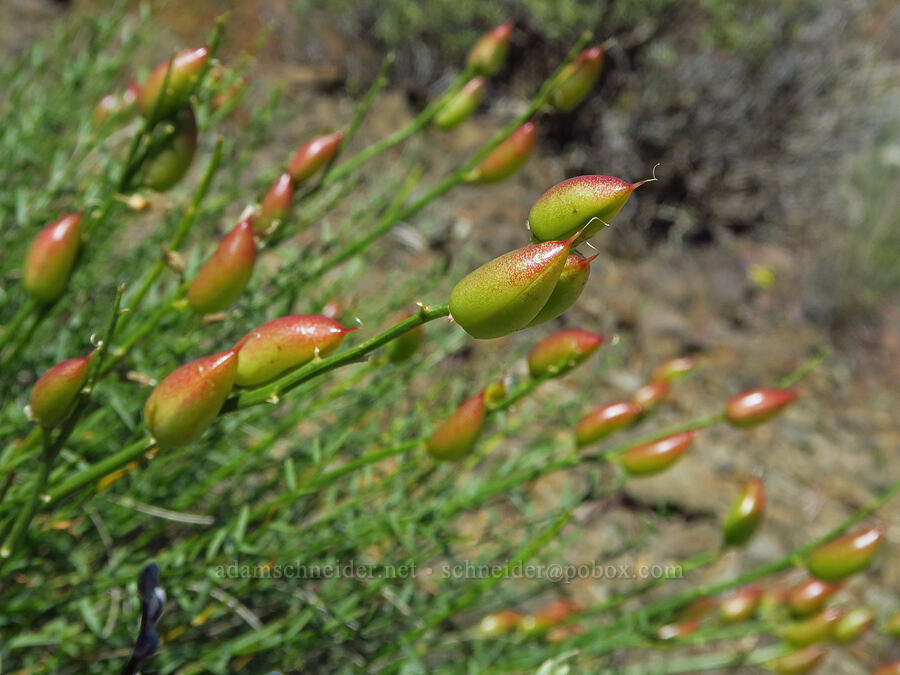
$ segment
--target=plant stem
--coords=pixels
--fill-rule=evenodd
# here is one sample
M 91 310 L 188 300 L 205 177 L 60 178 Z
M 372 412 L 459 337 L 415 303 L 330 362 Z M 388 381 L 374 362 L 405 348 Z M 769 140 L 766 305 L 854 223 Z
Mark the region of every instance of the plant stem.
M 42 439 L 43 437 L 44 448 L 39 466 L 28 498 L 23 508 L 19 513 L 9 534 L 0 546 L 0 572 L 15 550 L 19 540 L 29 526 L 38 506 L 39 501 L 45 489 L 52 465 L 61 446 L 51 443 L 49 430 L 43 430 Z
M 19 308 L 19 309 L 7 326 L 5 326 L 2 334 L 0 334 L 0 353 L 3 349 L 9 343 L 14 335 L 17 335 L 19 329 L 26 320 L 38 306 L 36 302 L 29 296 Z

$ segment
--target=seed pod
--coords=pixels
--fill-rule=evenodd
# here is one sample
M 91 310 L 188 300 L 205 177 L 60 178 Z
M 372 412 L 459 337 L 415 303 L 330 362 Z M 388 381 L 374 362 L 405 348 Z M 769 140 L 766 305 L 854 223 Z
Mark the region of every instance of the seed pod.
M 120 93 L 110 93 L 100 99 L 94 110 L 92 118 L 93 124 L 98 127 L 109 121 L 113 121 L 132 113 L 134 110 L 139 90 L 136 83 L 131 81 L 125 91 Z
M 484 391 L 484 398 L 486 405 L 493 406 L 504 400 L 507 396 L 506 382 L 502 379 L 492 384 L 487 386 Z
M 770 670 L 779 675 L 804 675 L 813 671 L 818 667 L 828 654 L 828 649 L 821 645 L 812 645 L 805 648 L 788 653 L 766 662 L 765 666 Z
M 641 413 L 641 409 L 630 402 L 621 401 L 604 405 L 596 409 L 580 420 L 575 429 L 576 440 L 579 447 L 587 446 L 606 437 L 616 431 L 632 424 Z
M 763 423 L 781 412 L 783 408 L 797 399 L 799 395 L 796 391 L 784 389 L 772 389 L 762 388 L 743 392 L 732 397 L 726 404 L 726 415 L 729 422 L 733 425 L 739 427 L 750 427 Z
M 777 631 L 778 637 L 794 646 L 802 647 L 824 641 L 829 638 L 834 628 L 843 615 L 841 610 L 832 608 L 823 610 L 809 618 L 791 623 Z
M 255 224 L 257 231 L 266 232 L 277 222 L 284 222 L 291 213 L 293 206 L 294 183 L 290 173 L 283 173 L 272 185 L 262 200 Z
M 568 256 L 562 272 L 548 300 L 528 326 L 529 327 L 544 323 L 560 316 L 577 301 L 586 285 L 590 275 L 590 265 L 596 257 L 585 258 L 576 252 L 572 252 Z
M 192 281 L 188 291 L 188 300 L 193 310 L 201 314 L 208 314 L 225 310 L 240 297 L 252 273 L 256 255 L 256 245 L 254 241 L 252 221 L 248 218 L 237 225 L 224 237 L 215 251 L 200 269 Z
M 456 284 L 450 295 L 450 313 L 454 320 L 473 337 L 484 339 L 502 337 L 525 327 L 532 321 L 549 299 L 562 273 L 572 243 L 571 239 L 567 241 L 556 241 L 522 247 L 492 260 L 471 272 Z
M 144 183 L 150 188 L 159 192 L 164 192 L 176 185 L 184 176 L 190 167 L 197 147 L 197 131 L 196 120 L 192 109 L 188 107 L 173 120 L 174 128 L 174 133 L 167 138 L 160 148 L 144 161 Z
M 601 346 L 606 338 L 588 331 L 574 329 L 559 332 L 547 338 L 537 345 L 529 354 L 527 360 L 531 377 L 538 378 L 557 375 L 583 362 Z
M 343 133 L 333 133 L 315 138 L 301 147 L 288 164 L 287 171 L 298 185 L 316 173 L 328 164 L 333 159 L 340 148 L 343 138 Z
M 426 444 L 428 451 L 435 460 L 457 460 L 471 452 L 484 426 L 486 411 L 483 391 L 463 402 L 449 418 L 431 434 Z
M 563 111 L 569 111 L 578 105 L 589 93 L 598 79 L 602 64 L 604 52 L 603 47 L 594 47 L 582 51 L 559 75 L 550 97 L 550 103 L 557 109 Z
M 30 397 L 29 406 L 30 416 L 45 429 L 55 427 L 67 417 L 73 408 L 77 395 L 84 386 L 87 380 L 91 355 L 85 357 L 68 359 L 53 366 L 41 376 L 35 384 Z
M 285 373 L 309 362 L 317 357 L 324 357 L 336 350 L 343 340 L 345 335 L 357 328 L 344 328 L 334 320 L 320 315 L 291 315 L 276 319 L 260 326 L 243 337 L 234 347 L 238 356 L 235 383 L 243 387 L 254 387 L 270 382 Z
M 819 547 L 810 553 L 806 561 L 806 566 L 811 575 L 821 580 L 831 582 L 841 580 L 867 568 L 871 563 L 880 546 L 884 532 L 879 526 L 860 530 L 835 539 Z
M 559 598 L 549 603 L 535 613 L 524 616 L 519 625 L 519 629 L 523 634 L 530 635 L 544 631 L 561 623 L 574 613 L 581 611 L 581 606 L 569 599 Z
M 696 631 L 700 624 L 700 620 L 695 618 L 676 623 L 664 625 L 659 628 L 656 633 L 657 639 L 665 641 L 671 641 L 680 639 L 686 637 Z
M 144 410 L 145 421 L 155 439 L 162 448 L 184 447 L 198 439 L 217 415 L 234 385 L 237 364 L 236 351 L 230 350 L 193 361 L 174 370 L 157 385 L 146 402 Z
M 791 611 L 794 615 L 804 616 L 814 613 L 821 609 L 832 595 L 841 589 L 841 584 L 832 584 L 810 578 L 791 589 L 788 598 L 788 604 Z
M 563 642 L 569 638 L 576 637 L 584 633 L 584 627 L 580 624 L 572 624 L 566 625 L 558 626 L 548 631 L 544 637 L 546 641 L 553 644 Z
M 484 95 L 485 81 L 483 77 L 475 77 L 465 85 L 445 103 L 433 118 L 433 122 L 436 127 L 444 131 L 451 130 L 463 122 L 475 112 Z
M 631 402 L 640 408 L 644 414 L 648 413 L 657 407 L 668 392 L 670 388 L 669 383 L 664 381 L 651 381 L 640 387 L 631 397 Z
M 26 292 L 38 303 L 45 304 L 53 302 L 64 292 L 79 249 L 81 230 L 80 225 L 82 214 L 69 214 L 42 229 L 35 238 L 27 253 L 24 267 L 23 282 Z
M 601 175 L 585 175 L 568 179 L 548 189 L 534 204 L 529 214 L 529 225 L 532 235 L 539 241 L 564 239 L 585 228 L 576 240 L 576 244 L 585 241 L 602 229 L 619 213 L 635 189 L 647 181 L 640 181 L 630 184 L 616 177 Z
M 631 476 L 647 476 L 659 473 L 667 469 L 676 463 L 691 444 L 696 433 L 695 431 L 687 431 L 674 434 L 664 438 L 631 448 L 621 456 L 621 464 Z
M 171 62 L 171 71 L 167 80 L 166 75 L 169 68 L 169 61 L 160 63 L 151 73 L 140 90 L 138 97 L 138 106 L 142 114 L 152 123 L 170 117 L 187 105 L 189 97 L 209 55 L 209 50 L 205 47 L 182 51 L 174 56 Z M 166 82 L 166 91 L 162 92 L 163 82 Z
M 657 381 L 670 383 L 684 377 L 693 371 L 697 364 L 697 359 L 693 357 L 679 357 L 667 360 L 655 368 L 651 376 L 651 381 Z
M 900 675 L 900 659 L 880 666 L 873 671 L 872 675 Z
M 900 610 L 889 617 L 880 629 L 882 633 L 895 638 L 900 638 Z
M 419 325 L 403 334 L 388 344 L 387 349 L 388 360 L 394 363 L 399 363 L 410 359 L 416 352 L 421 344 L 424 334 L 424 325 Z M 412 316 L 411 314 L 405 314 L 399 319 L 404 320 Z
M 875 614 L 872 609 L 865 607 L 860 607 L 847 611 L 833 627 L 832 636 L 837 642 L 844 644 L 852 643 L 873 625 L 875 618 Z
M 517 172 L 526 164 L 532 153 L 536 143 L 536 125 L 535 121 L 529 121 L 516 129 L 513 133 L 490 152 L 467 179 L 488 184 L 500 182 L 508 178 Z
M 765 507 L 765 500 L 762 482 L 757 478 L 750 478 L 743 492 L 733 503 L 725 519 L 723 526 L 723 542 L 725 546 L 740 546 L 746 543 L 753 535 L 761 522 Z
M 739 623 L 747 620 L 753 616 L 759 606 L 762 595 L 762 589 L 756 586 L 748 586 L 737 590 L 726 598 L 722 600 L 719 611 L 721 619 L 727 623 Z
M 502 611 L 484 616 L 475 629 L 476 634 L 481 637 L 496 637 L 508 633 L 517 628 L 522 618 L 521 614 L 513 610 L 502 610 Z
M 513 22 L 509 21 L 494 28 L 483 36 L 479 40 L 470 51 L 467 58 L 467 65 L 476 68 L 478 73 L 485 76 L 491 76 L 498 71 L 506 59 L 509 49 L 510 38 L 513 28 Z

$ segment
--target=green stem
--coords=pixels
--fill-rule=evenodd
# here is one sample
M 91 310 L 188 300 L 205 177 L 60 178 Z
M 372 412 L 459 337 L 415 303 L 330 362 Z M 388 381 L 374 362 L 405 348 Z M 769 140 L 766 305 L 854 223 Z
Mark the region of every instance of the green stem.
M 17 335 L 20 328 L 25 321 L 38 306 L 36 302 L 30 297 L 20 306 L 18 311 L 0 335 L 0 352 L 10 342 L 13 336 Z
M 59 445 L 51 443 L 49 430 L 44 430 L 42 435 L 44 443 L 44 449 L 35 479 L 27 501 L 19 513 L 9 534 L 0 547 L 0 571 L 16 549 L 19 540 L 30 524 L 38 507 L 39 501 L 45 489 L 53 463 L 60 449 Z

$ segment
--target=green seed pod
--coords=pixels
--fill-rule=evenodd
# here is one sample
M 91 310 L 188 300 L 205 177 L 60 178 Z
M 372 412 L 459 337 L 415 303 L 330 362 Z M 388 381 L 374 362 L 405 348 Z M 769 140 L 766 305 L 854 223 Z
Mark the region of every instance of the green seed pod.
M 490 76 L 496 73 L 502 66 L 508 54 L 510 38 L 514 25 L 511 20 L 494 28 L 482 37 L 469 52 L 467 59 L 467 65 L 476 68 L 478 73 L 485 76 Z
M 811 578 L 799 584 L 790 590 L 787 600 L 790 611 L 794 614 L 800 616 L 806 616 L 822 609 L 831 596 L 841 589 L 841 584 L 834 584 L 826 583 L 818 579 Z
M 40 377 L 33 388 L 29 403 L 29 412 L 32 419 L 44 428 L 51 428 L 56 426 L 68 416 L 73 407 L 78 394 L 84 386 L 87 380 L 91 355 L 85 357 L 68 359 L 53 366 Z
M 142 114 L 151 122 L 157 122 L 170 117 L 187 105 L 188 99 L 209 55 L 209 50 L 205 47 L 182 51 L 175 55 L 171 62 L 171 72 L 167 79 L 166 74 L 169 69 L 169 61 L 161 63 L 153 70 L 140 90 L 138 97 L 138 106 Z M 167 83 L 164 95 L 161 89 L 166 79 Z
M 765 663 L 766 668 L 779 675 L 804 675 L 810 673 L 818 667 L 828 654 L 828 649 L 822 645 L 812 645 L 777 657 Z
M 655 368 L 651 376 L 651 381 L 658 381 L 670 383 L 680 379 L 691 373 L 697 365 L 697 359 L 693 357 L 679 357 L 667 360 Z
M 510 632 L 516 629 L 523 618 L 521 614 L 513 610 L 502 610 L 502 611 L 484 616 L 475 629 L 475 633 L 480 637 L 489 638 L 497 637 Z
M 233 228 L 222 240 L 215 251 L 200 269 L 192 281 L 188 291 L 188 300 L 193 310 L 200 314 L 206 314 L 223 311 L 233 304 L 241 295 L 252 273 L 256 256 L 256 245 L 254 241 L 252 220 L 246 219 Z
M 42 229 L 35 238 L 27 254 L 24 267 L 23 282 L 26 291 L 37 303 L 46 304 L 53 302 L 64 292 L 79 249 L 81 230 L 81 214 L 69 214 Z
M 747 391 L 736 395 L 729 400 L 726 405 L 726 415 L 729 422 L 735 427 L 750 427 L 763 423 L 778 414 L 789 404 L 796 400 L 800 395 L 794 390 L 770 389 L 762 388 Z
M 872 675 L 900 675 L 900 659 L 892 662 L 881 665 L 873 671 Z
M 669 468 L 679 460 L 691 444 L 696 433 L 695 431 L 687 431 L 674 434 L 664 438 L 631 448 L 622 455 L 620 459 L 622 466 L 631 476 L 647 476 L 657 474 Z
M 602 66 L 604 51 L 602 47 L 594 47 L 585 50 L 578 55 L 572 63 L 565 67 L 558 77 L 550 98 L 550 104 L 560 111 L 567 111 L 571 110 L 584 100 L 596 83 Z
M 154 190 L 161 192 L 167 191 L 174 186 L 184 177 L 191 165 L 197 146 L 197 129 L 196 120 L 192 109 L 188 107 L 173 120 L 174 128 L 174 133 L 167 138 L 160 148 L 145 160 L 143 169 L 144 173 L 144 184 Z
M 342 342 L 345 335 L 357 328 L 344 329 L 338 322 L 321 315 L 292 315 L 276 319 L 260 326 L 243 337 L 234 347 L 238 356 L 235 383 L 243 387 L 254 387 L 270 382 L 285 373 L 309 362 L 318 357 L 324 357 L 335 351 Z
M 778 637 L 794 646 L 802 647 L 824 641 L 830 637 L 834 628 L 844 613 L 840 610 L 831 608 L 823 610 L 811 617 L 800 621 L 793 622 L 781 628 L 777 632 Z
M 261 202 L 259 212 L 255 221 L 255 228 L 261 233 L 266 232 L 277 223 L 284 222 L 290 214 L 293 208 L 294 181 L 289 173 L 284 173 L 273 183 Z
M 501 337 L 526 327 L 548 301 L 562 273 L 572 243 L 571 239 L 527 246 L 510 252 L 492 260 L 473 271 L 456 284 L 450 295 L 450 312 L 453 319 L 473 337 L 484 339 Z
M 664 381 L 651 381 L 640 387 L 631 397 L 631 402 L 642 410 L 642 413 L 645 414 L 655 409 L 659 405 L 670 389 L 669 383 Z
M 616 177 L 601 175 L 585 175 L 568 179 L 548 189 L 534 204 L 529 214 L 529 225 L 532 235 L 539 241 L 559 240 L 573 235 L 583 228 L 575 243 L 583 242 L 605 227 L 622 209 L 634 190 L 647 181 L 641 181 L 630 184 Z
M 466 180 L 490 184 L 500 182 L 508 178 L 517 172 L 526 164 L 532 153 L 536 143 L 536 125 L 535 121 L 529 121 L 516 129 L 513 133 L 490 152 Z
M 569 254 L 562 272 L 548 300 L 528 326 L 529 327 L 544 323 L 560 316 L 577 301 L 585 287 L 590 275 L 590 266 L 595 257 L 585 258 L 576 252 Z
M 575 435 L 578 446 L 583 447 L 594 443 L 608 436 L 614 432 L 630 425 L 637 419 L 641 412 L 641 408 L 628 401 L 619 401 L 600 406 L 580 420 L 575 429 Z
M 157 385 L 146 402 L 144 410 L 145 421 L 157 443 L 164 448 L 182 447 L 195 441 L 201 436 L 217 415 L 234 385 L 237 364 L 236 351 L 230 350 L 193 361 L 174 370 Z
M 833 627 L 832 636 L 837 642 L 844 644 L 848 644 L 853 642 L 857 639 L 874 624 L 875 614 L 871 608 L 865 607 L 858 607 L 851 610 L 847 611 Z
M 446 102 L 433 118 L 433 124 L 438 128 L 445 131 L 453 129 L 471 116 L 476 110 L 484 95 L 485 81 L 482 77 L 476 77 L 471 80 Z
M 723 526 L 723 542 L 725 546 L 740 546 L 746 543 L 756 531 L 762 519 L 765 507 L 765 500 L 762 482 L 757 478 L 751 478 L 748 482 L 742 493 L 733 503 L 725 519 Z
M 424 335 L 424 325 L 419 325 L 395 339 L 387 345 L 387 353 L 389 361 L 393 363 L 399 363 L 410 359 L 418 350 Z M 411 314 L 405 314 L 398 319 L 404 320 L 412 316 Z
M 449 418 L 431 434 L 426 444 L 428 451 L 434 459 L 450 461 L 457 460 L 470 453 L 474 447 L 483 428 L 486 414 L 486 409 L 483 391 L 463 402 Z
M 288 164 L 287 171 L 298 185 L 319 171 L 334 158 L 340 147 L 343 140 L 343 133 L 335 133 L 315 138 L 300 148 Z
M 762 595 L 762 589 L 756 586 L 748 586 L 737 590 L 726 598 L 722 600 L 719 610 L 720 616 L 723 621 L 727 623 L 739 623 L 750 619 L 754 614 L 759 606 Z
M 539 343 L 529 354 L 527 360 L 531 377 L 538 378 L 559 375 L 584 361 L 602 345 L 606 338 L 588 331 L 573 329 L 558 332 Z
M 819 547 L 810 553 L 806 561 L 806 566 L 811 575 L 821 580 L 831 582 L 841 580 L 865 569 L 870 565 L 881 544 L 884 532 L 879 526 L 860 530 L 835 539 Z

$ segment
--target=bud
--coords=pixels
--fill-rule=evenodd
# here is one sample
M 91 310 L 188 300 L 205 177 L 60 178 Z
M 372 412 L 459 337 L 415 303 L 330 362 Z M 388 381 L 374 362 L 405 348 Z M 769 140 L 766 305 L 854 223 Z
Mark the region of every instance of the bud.
M 529 323 L 528 327 L 544 323 L 560 316 L 578 300 L 590 276 L 590 264 L 597 257 L 585 258 L 576 252 L 572 252 L 568 256 L 562 272 L 549 298 L 533 320 Z
M 234 347 L 238 356 L 235 383 L 243 387 L 254 387 L 270 382 L 286 372 L 301 366 L 318 357 L 324 357 L 335 351 L 342 342 L 345 335 L 357 328 L 344 328 L 337 322 L 322 315 L 292 315 L 276 319 L 260 326 L 243 337 Z
M 532 235 L 539 241 L 563 239 L 575 234 L 584 227 L 575 244 L 585 241 L 602 229 L 619 213 L 635 189 L 647 181 L 641 181 L 630 184 L 616 177 L 601 175 L 585 175 L 568 179 L 548 189 L 534 204 L 529 214 L 529 225 Z
M 523 616 L 519 626 L 521 632 L 528 635 L 544 631 L 563 622 L 572 614 L 581 611 L 581 607 L 576 603 L 568 599 L 560 598 L 552 601 L 535 613 Z
M 138 97 L 138 106 L 142 114 L 152 123 L 168 118 L 185 106 L 198 78 L 209 55 L 209 50 L 205 47 L 182 51 L 175 55 L 171 61 L 171 73 L 166 77 L 169 66 L 169 61 L 161 63 L 153 70 L 140 90 Z M 167 85 L 165 92 L 161 91 L 165 81 Z
M 806 561 L 806 566 L 810 574 L 821 580 L 831 582 L 841 580 L 867 568 L 871 563 L 880 546 L 884 532 L 879 526 L 860 530 L 835 539 L 819 547 L 810 553 Z
M 840 610 L 832 608 L 823 610 L 817 614 L 809 618 L 791 623 L 777 631 L 778 637 L 795 646 L 801 647 L 824 641 L 831 635 L 834 628 L 844 613 Z
M 506 59 L 509 49 L 510 38 L 513 28 L 513 22 L 509 21 L 494 28 L 480 39 L 469 52 L 467 59 L 467 65 L 476 68 L 478 73 L 485 76 L 490 76 L 496 73 L 501 67 Z
M 813 645 L 803 649 L 791 652 L 766 662 L 765 666 L 770 670 L 779 675 L 804 675 L 813 671 L 818 667 L 828 654 L 828 649 L 821 645 Z
M 467 179 L 488 184 L 500 182 L 510 177 L 522 168 L 527 162 L 536 144 L 536 122 L 529 121 L 516 129 L 513 133 L 490 152 Z
M 450 417 L 433 432 L 427 441 L 427 448 L 432 457 L 438 460 L 457 460 L 471 452 L 484 426 L 486 411 L 483 391 L 463 402 Z
M 567 241 L 555 241 L 522 247 L 492 260 L 473 271 L 456 284 L 450 295 L 450 313 L 453 319 L 473 337 L 484 339 L 501 337 L 526 327 L 537 315 L 550 297 L 564 268 L 572 243 L 571 239 Z
M 668 392 L 670 387 L 667 381 L 651 381 L 640 387 L 631 397 L 631 402 L 642 410 L 644 414 L 656 408 Z
M 174 370 L 159 383 L 148 398 L 144 410 L 145 422 L 159 445 L 164 448 L 180 447 L 190 444 L 199 438 L 217 415 L 234 385 L 237 361 L 236 351 L 230 350 L 193 361 Z
M 517 628 L 522 618 L 521 614 L 513 610 L 502 610 L 502 611 L 484 616 L 475 629 L 476 634 L 481 637 L 497 637 L 513 630 Z
M 634 476 L 647 476 L 659 473 L 667 469 L 676 463 L 691 444 L 696 433 L 695 431 L 688 431 L 674 434 L 665 438 L 634 447 L 625 452 L 621 457 L 621 463 L 628 473 Z
M 485 86 L 485 80 L 481 77 L 474 77 L 444 104 L 434 117 L 433 122 L 435 126 L 442 130 L 451 130 L 463 122 L 474 113 L 483 97 Z
M 529 354 L 527 360 L 531 377 L 538 378 L 557 375 L 583 362 L 601 346 L 606 338 L 588 331 L 574 329 L 559 332 L 547 338 L 537 345 Z
M 900 675 L 900 659 L 880 666 L 874 670 L 872 675 Z
M 747 620 L 753 616 L 759 606 L 762 595 L 762 589 L 756 586 L 748 586 L 737 590 L 723 600 L 720 605 L 720 616 L 722 620 L 728 623 L 739 623 Z
M 833 595 L 841 588 L 841 584 L 831 584 L 815 579 L 809 579 L 792 588 L 788 597 L 789 608 L 793 614 L 803 616 L 808 615 L 821 609 L 832 595 Z
M 697 359 L 693 357 L 680 357 L 667 360 L 658 366 L 653 372 L 650 379 L 655 382 L 655 381 L 671 383 L 684 377 L 693 371 L 697 364 Z
M 845 644 L 852 643 L 873 625 L 875 618 L 875 614 L 872 609 L 865 607 L 860 607 L 847 611 L 833 627 L 832 636 L 836 641 Z
M 573 62 L 566 66 L 560 73 L 550 97 L 550 103 L 559 110 L 568 111 L 577 106 L 590 92 L 598 78 L 602 64 L 604 52 L 603 47 L 594 47 L 585 50 L 578 55 Z
M 34 421 L 46 428 L 54 427 L 64 420 L 72 410 L 77 396 L 87 381 L 90 356 L 69 359 L 55 365 L 43 374 L 34 385 L 29 402 L 29 412 Z
M 197 131 L 196 120 L 192 109 L 188 107 L 173 120 L 174 131 L 165 141 L 160 148 L 144 161 L 144 183 L 150 188 L 159 192 L 163 192 L 173 187 L 184 177 L 191 165 L 197 146 Z
M 258 232 L 265 232 L 277 222 L 284 222 L 291 213 L 293 206 L 294 183 L 290 173 L 284 173 L 274 182 L 262 200 L 255 224 Z
M 421 344 L 424 334 L 424 325 L 419 325 L 403 334 L 391 342 L 387 346 L 387 353 L 389 361 L 393 363 L 399 363 L 410 359 L 416 352 Z M 399 318 L 404 320 L 412 316 L 411 314 L 406 314 Z
M 256 255 L 256 246 L 253 236 L 253 225 L 251 219 L 246 219 L 233 228 L 222 240 L 215 251 L 200 269 L 192 281 L 188 291 L 188 299 L 191 306 L 197 313 L 206 314 L 223 311 L 235 302 L 241 295 L 252 273 Z
M 79 249 L 81 230 L 80 225 L 82 214 L 69 214 L 42 229 L 35 238 L 27 254 L 24 269 L 23 282 L 26 292 L 36 301 L 43 304 L 53 302 L 64 292 Z
M 287 171 L 298 185 L 316 173 L 328 164 L 335 156 L 340 148 L 343 138 L 343 133 L 334 133 L 315 138 L 301 147 L 288 164 Z
M 725 546 L 740 546 L 749 541 L 761 522 L 765 507 L 765 500 L 762 482 L 759 478 L 750 478 L 743 492 L 733 503 L 725 519 L 723 526 L 723 542 Z
M 637 419 L 641 412 L 639 407 L 630 402 L 620 401 L 601 406 L 580 420 L 575 429 L 575 434 L 578 446 L 582 447 L 591 444 L 608 436 L 614 432 L 630 425 Z
M 731 424 L 738 427 L 748 427 L 760 424 L 780 413 L 783 408 L 798 398 L 799 394 L 793 390 L 771 389 L 762 388 L 743 392 L 732 397 L 726 404 L 726 416 Z

